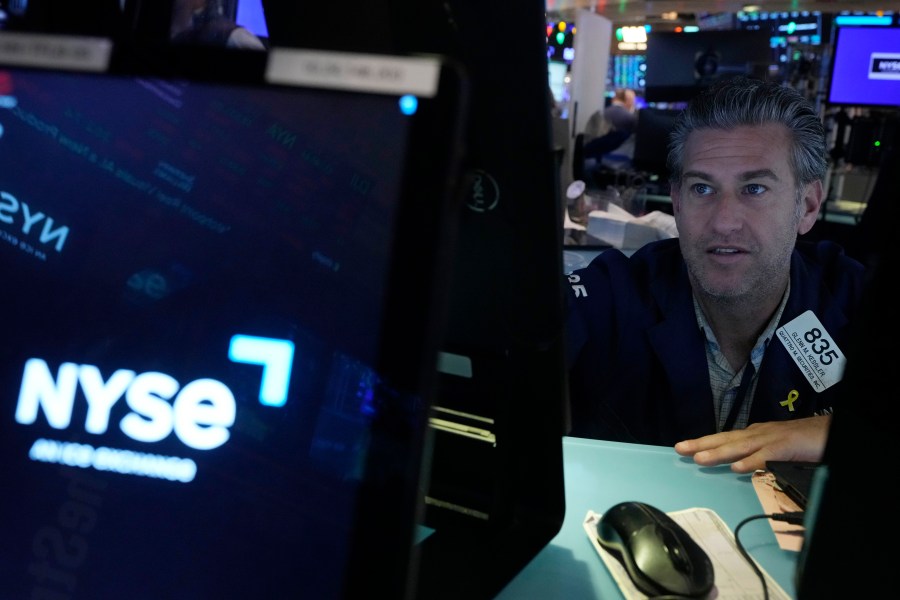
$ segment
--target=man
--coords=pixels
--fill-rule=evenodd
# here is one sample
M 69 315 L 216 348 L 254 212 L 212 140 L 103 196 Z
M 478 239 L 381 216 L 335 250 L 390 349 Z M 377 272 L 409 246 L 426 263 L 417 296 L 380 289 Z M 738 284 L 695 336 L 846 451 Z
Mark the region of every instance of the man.
M 608 123 L 611 130 L 621 130 L 629 132 L 633 132 L 637 120 L 636 111 L 636 95 L 635 91 L 629 88 L 617 88 L 610 104 L 604 111 L 603 117 Z
M 638 116 L 636 110 L 636 96 L 634 90 L 627 88 L 617 88 L 610 104 L 602 111 L 603 127 L 603 133 L 584 143 L 583 154 L 585 159 L 591 159 L 600 160 L 606 154 L 618 149 L 635 131 Z
M 671 140 L 669 158 L 671 197 L 679 238 L 650 243 L 628 257 L 616 250 L 605 251 L 584 268 L 571 274 L 570 316 L 567 325 L 573 436 L 675 446 L 677 452 L 704 466 L 729 463 L 735 472 L 748 472 L 764 467 L 766 460 L 819 460 L 823 452 L 842 369 L 843 349 L 848 343 L 850 321 L 862 291 L 864 268 L 830 241 L 811 245 L 797 239 L 815 225 L 824 194 L 823 183 L 827 167 L 823 126 L 814 108 L 793 89 L 739 77 L 716 85 L 694 99 L 678 118 Z

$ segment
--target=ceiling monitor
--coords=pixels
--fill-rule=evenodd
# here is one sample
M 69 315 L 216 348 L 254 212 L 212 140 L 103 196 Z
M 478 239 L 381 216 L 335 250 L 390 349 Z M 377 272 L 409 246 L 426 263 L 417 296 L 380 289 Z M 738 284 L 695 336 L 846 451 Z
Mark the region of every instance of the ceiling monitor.
M 767 12 L 758 11 L 748 12 L 741 11 L 735 15 L 735 24 L 738 30 L 758 30 L 768 33 L 773 47 L 785 48 L 799 45 L 810 46 L 817 46 L 829 41 L 830 18 L 826 15 L 824 19 L 821 11 L 799 10 L 781 12 L 777 11 Z
M 743 30 L 705 30 L 692 33 L 652 32 L 648 34 L 646 57 L 645 99 L 649 102 L 673 102 L 688 101 L 702 90 L 720 80 L 740 75 L 763 80 L 768 79 L 774 56 L 767 32 Z

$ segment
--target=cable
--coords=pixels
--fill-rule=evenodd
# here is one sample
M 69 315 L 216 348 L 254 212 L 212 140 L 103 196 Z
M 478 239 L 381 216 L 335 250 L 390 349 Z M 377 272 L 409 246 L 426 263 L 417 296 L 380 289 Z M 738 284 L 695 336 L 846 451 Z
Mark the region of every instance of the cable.
M 761 581 L 764 596 L 764 600 L 768 600 L 768 590 L 764 575 L 742 544 L 739 537 L 739 530 L 748 522 L 759 519 L 769 519 L 786 522 L 793 524 L 802 524 L 804 516 L 803 511 L 796 511 L 777 514 L 760 514 L 751 516 L 744 519 L 735 527 L 734 534 L 736 544 L 738 549 L 753 569 Z

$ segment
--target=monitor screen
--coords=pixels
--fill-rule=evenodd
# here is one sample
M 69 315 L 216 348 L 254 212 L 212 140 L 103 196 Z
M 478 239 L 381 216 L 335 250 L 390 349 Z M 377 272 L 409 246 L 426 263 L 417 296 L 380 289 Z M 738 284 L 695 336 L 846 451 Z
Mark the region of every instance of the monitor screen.
M 224 49 L 119 47 L 101 39 L 59 39 L 6 33 L 0 46 L 0 267 L 4 279 L 6 323 L 0 358 L 0 470 L 6 478 L 0 504 L 0 580 L 10 597 L 85 598 L 366 597 L 379 587 L 386 597 L 402 597 L 407 582 L 439 334 L 443 277 L 459 151 L 460 88 L 439 60 L 279 49 L 246 57 Z
M 646 61 L 645 97 L 648 102 L 675 102 L 689 100 L 701 90 L 721 79 L 741 75 L 762 79 L 768 78 L 774 56 L 767 33 L 760 31 L 732 30 L 713 30 L 692 33 L 652 32 L 648 34 Z
M 642 54 L 618 54 L 610 57 L 611 64 L 609 71 L 611 78 L 608 82 L 608 89 L 613 90 L 620 88 L 629 88 L 634 90 L 639 95 L 643 95 L 646 84 L 646 56 Z
M 827 43 L 827 34 L 823 36 L 823 17 L 821 11 L 796 10 L 788 12 L 773 11 L 769 12 L 764 11 L 740 12 L 736 14 L 736 27 L 741 30 L 754 30 L 766 32 L 770 37 L 772 46 L 783 48 L 790 46 L 805 45 L 817 46 L 823 43 L 823 37 Z
M 831 73 L 828 89 L 828 100 L 830 104 L 897 108 L 900 104 L 900 27 L 859 27 L 843 26 L 838 28 L 833 53 Z
M 238 0 L 235 20 L 237 24 L 246 28 L 262 39 L 268 39 L 268 30 L 265 13 L 263 9 L 262 0 Z
M 567 104 L 569 100 L 568 87 L 566 82 L 566 78 L 568 74 L 569 67 L 567 63 L 550 60 L 548 63 L 548 80 L 551 92 L 555 101 L 561 104 Z

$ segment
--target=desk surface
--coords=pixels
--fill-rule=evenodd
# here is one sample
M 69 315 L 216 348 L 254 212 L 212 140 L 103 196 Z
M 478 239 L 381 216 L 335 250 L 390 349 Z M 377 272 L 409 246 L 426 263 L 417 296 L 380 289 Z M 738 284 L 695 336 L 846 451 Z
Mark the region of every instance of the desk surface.
M 496 596 L 499 600 L 564 598 L 568 600 L 624 598 L 583 531 L 582 523 L 588 509 L 601 513 L 618 502 L 629 500 L 645 501 L 667 512 L 695 507 L 714 509 L 732 530 L 743 518 L 763 512 L 748 475 L 736 475 L 726 467 L 702 468 L 666 447 L 626 444 L 566 437 L 564 443 L 566 514 L 560 533 Z M 759 519 L 744 525 L 739 536 L 748 551 L 791 597 L 797 597 L 793 578 L 798 553 L 780 549 L 767 520 Z

